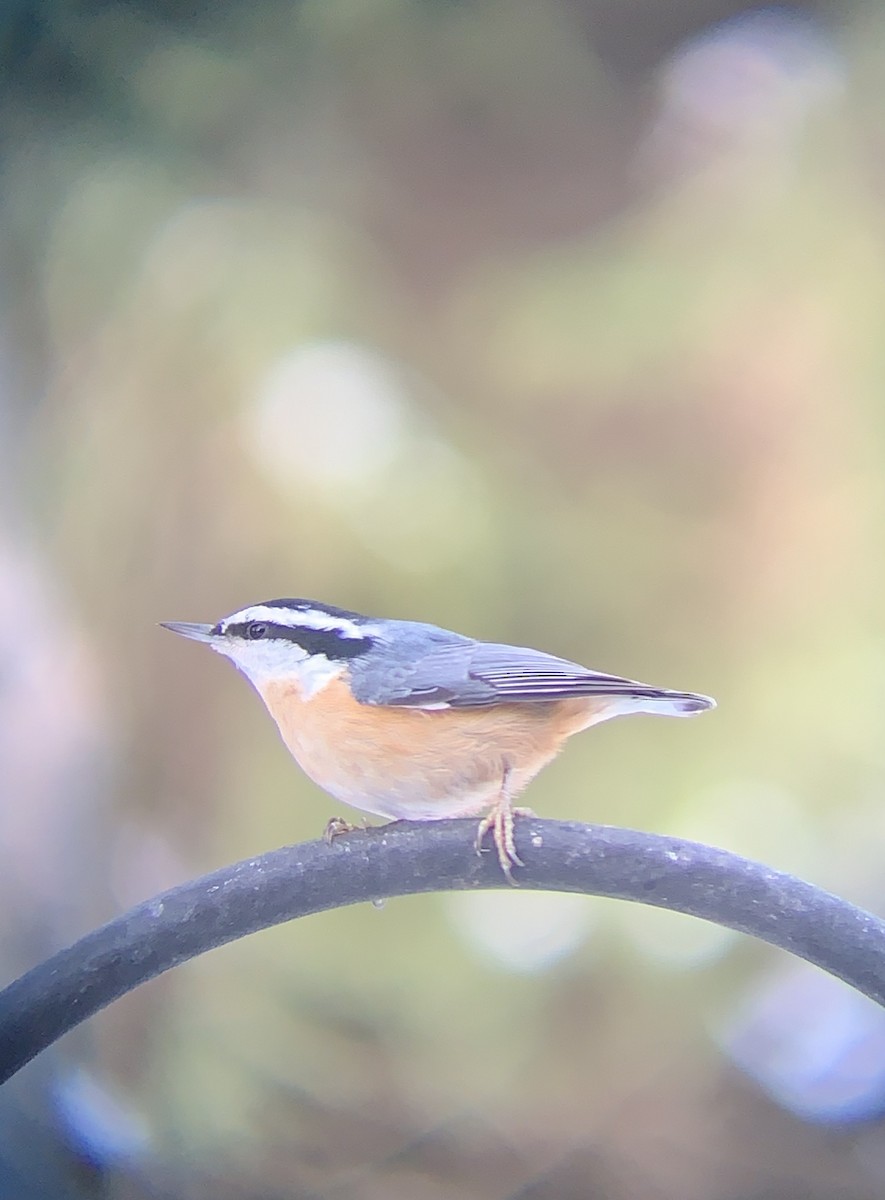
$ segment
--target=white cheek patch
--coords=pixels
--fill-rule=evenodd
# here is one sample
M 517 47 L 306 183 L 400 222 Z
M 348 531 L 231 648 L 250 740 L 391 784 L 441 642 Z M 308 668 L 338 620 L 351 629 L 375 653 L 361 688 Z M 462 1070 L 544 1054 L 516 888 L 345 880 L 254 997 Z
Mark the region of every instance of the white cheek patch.
M 219 653 L 229 658 L 252 682 L 257 684 L 275 678 L 299 672 L 306 653 L 297 643 L 268 640 L 245 641 L 233 638 L 221 641 L 212 647 Z
M 297 643 L 268 641 L 235 641 L 213 645 L 213 649 L 231 660 L 257 689 L 276 680 L 291 678 L 297 680 L 304 699 L 309 699 L 342 673 L 345 668 L 344 662 L 335 662 L 320 654 L 308 655 Z
M 309 699 L 342 674 L 345 669 L 345 664 L 341 662 L 334 662 L 328 659 L 323 655 L 313 655 L 298 666 L 297 673 L 301 684 L 303 700 Z

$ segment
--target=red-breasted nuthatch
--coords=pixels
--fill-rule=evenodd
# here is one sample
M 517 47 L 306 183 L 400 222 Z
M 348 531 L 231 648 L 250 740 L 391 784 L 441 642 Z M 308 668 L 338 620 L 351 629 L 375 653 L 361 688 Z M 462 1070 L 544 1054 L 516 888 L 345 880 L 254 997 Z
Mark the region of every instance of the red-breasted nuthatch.
M 510 878 L 513 865 L 522 865 L 515 848 L 513 829 L 515 798 L 573 734 L 609 718 L 635 713 L 688 716 L 716 706 L 711 698 L 693 693 L 667 690 L 595 671 L 533 649 L 483 642 L 425 623 L 373 618 L 305 599 L 278 599 L 247 607 L 212 625 L 168 622 L 165 627 L 229 657 L 254 685 L 277 724 L 285 744 L 306 774 L 335 798 L 359 810 L 391 819 L 425 820 L 481 815 L 476 845 L 492 829 L 501 867 Z

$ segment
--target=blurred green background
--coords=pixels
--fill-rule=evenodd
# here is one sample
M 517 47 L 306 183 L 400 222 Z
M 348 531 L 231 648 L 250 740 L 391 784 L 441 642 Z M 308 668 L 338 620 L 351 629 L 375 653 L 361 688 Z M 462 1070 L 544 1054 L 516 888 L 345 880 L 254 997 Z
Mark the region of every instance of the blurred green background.
M 695 722 L 616 721 L 575 740 L 526 797 L 538 813 L 697 837 L 795 872 L 873 908 L 883 903 L 885 407 L 885 6 L 872 2 L 756 8 L 723 0 L 330 0 L 181 3 L 7 1 L 1 12 L 0 384 L 0 947 L 6 978 L 128 905 L 212 867 L 318 834 L 337 807 L 297 772 L 255 696 L 227 664 L 156 629 L 160 619 L 211 621 L 251 601 L 294 595 L 545 649 L 604 670 L 717 696 L 719 711 Z M 875 1122 L 834 1135 L 784 1112 L 725 1061 L 715 1035 L 782 956 L 715 927 L 640 907 L 575 897 L 492 893 L 418 898 L 330 913 L 249 938 L 179 969 L 115 1005 L 32 1070 L 44 1129 L 65 1105 L 72 1127 L 104 1104 L 110 1144 L 101 1195 L 360 1199 L 882 1196 L 885 1170 Z M 93 1108 L 69 1081 L 75 1063 L 88 1067 Z

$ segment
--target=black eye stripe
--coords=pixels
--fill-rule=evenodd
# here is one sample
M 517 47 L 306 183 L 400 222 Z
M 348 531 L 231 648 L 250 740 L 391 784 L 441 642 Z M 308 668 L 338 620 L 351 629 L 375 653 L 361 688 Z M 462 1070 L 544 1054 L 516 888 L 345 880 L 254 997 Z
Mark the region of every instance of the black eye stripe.
M 301 646 L 308 654 L 321 654 L 330 659 L 348 659 L 364 653 L 372 644 L 372 637 L 348 637 L 343 630 L 335 629 L 320 630 L 262 621 L 258 623 L 266 629 L 263 640 L 268 641 L 289 641 Z M 225 631 L 226 636 L 250 639 L 249 629 L 257 622 L 240 622 L 226 627 Z

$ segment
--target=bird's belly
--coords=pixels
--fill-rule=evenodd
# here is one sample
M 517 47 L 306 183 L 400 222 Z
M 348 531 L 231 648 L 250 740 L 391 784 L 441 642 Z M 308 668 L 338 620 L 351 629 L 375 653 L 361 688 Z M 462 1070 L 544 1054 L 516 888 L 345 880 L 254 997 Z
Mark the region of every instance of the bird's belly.
M 428 819 L 471 815 L 482 812 L 494 802 L 505 785 L 510 796 L 516 796 L 557 751 L 576 725 L 562 705 L 571 703 L 505 705 L 486 709 L 429 710 L 364 705 L 354 701 L 344 681 L 334 680 L 305 702 L 300 699 L 296 683 L 272 683 L 261 693 L 291 753 L 308 776 L 337 799 L 358 809 L 393 819 Z

